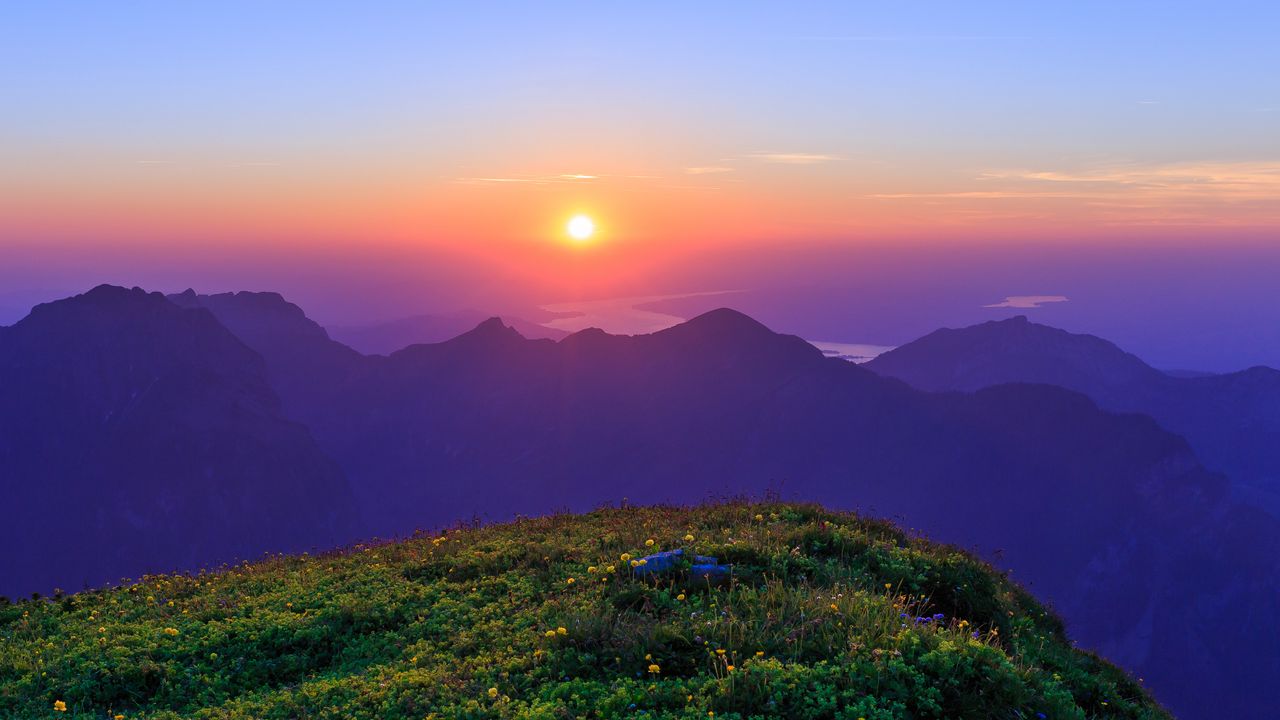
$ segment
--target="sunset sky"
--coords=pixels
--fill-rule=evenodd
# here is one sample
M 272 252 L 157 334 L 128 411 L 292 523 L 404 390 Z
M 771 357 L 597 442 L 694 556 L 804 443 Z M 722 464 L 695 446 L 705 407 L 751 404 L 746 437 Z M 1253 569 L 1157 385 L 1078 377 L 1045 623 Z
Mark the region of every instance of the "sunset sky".
M 1280 222 L 1280 12 L 1269 3 L 914 3 L 753 4 L 222 2 L 10 3 L 0 22 L 0 295 L 80 287 L 94 280 L 201 283 L 209 289 L 321 285 L 344 273 L 360 272 L 367 292 L 421 277 L 426 284 L 466 276 L 471 289 L 524 287 L 531 299 L 549 302 L 569 296 L 707 289 L 691 265 L 708 256 L 808 248 L 1065 246 L 1094 251 L 1111 243 L 1213 247 L 1274 242 Z M 571 243 L 563 227 L 578 212 L 593 217 L 598 231 L 589 243 Z M 445 288 L 415 301 L 444 303 Z M 689 286 L 672 288 L 673 267 Z

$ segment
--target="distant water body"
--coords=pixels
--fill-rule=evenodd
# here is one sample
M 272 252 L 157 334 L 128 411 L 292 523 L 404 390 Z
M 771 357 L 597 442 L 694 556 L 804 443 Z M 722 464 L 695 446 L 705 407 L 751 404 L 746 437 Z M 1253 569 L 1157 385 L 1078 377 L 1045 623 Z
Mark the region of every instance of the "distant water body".
M 554 303 L 540 306 L 544 310 L 559 314 L 573 314 L 543 323 L 545 327 L 572 332 L 594 327 L 612 334 L 633 335 L 654 333 L 684 322 L 687 318 L 637 307 L 660 301 L 693 297 L 731 294 L 737 291 L 710 291 L 705 292 L 665 295 L 638 296 L 600 300 Z M 840 342 L 807 340 L 826 355 L 857 363 L 866 362 L 894 347 L 890 346 Z
M 856 363 L 863 363 L 875 358 L 879 355 L 894 349 L 896 346 L 887 346 L 867 344 L 844 343 L 808 340 L 808 342 L 822 351 L 825 355 L 839 358 Z
M 712 291 L 707 292 L 665 295 L 639 296 L 600 300 L 557 303 L 539 306 L 544 310 L 555 313 L 575 313 L 571 316 L 558 318 L 542 324 L 547 327 L 572 332 L 594 327 L 612 334 L 632 335 L 653 333 L 684 322 L 686 318 L 636 307 L 658 301 L 704 296 L 727 294 L 735 291 Z

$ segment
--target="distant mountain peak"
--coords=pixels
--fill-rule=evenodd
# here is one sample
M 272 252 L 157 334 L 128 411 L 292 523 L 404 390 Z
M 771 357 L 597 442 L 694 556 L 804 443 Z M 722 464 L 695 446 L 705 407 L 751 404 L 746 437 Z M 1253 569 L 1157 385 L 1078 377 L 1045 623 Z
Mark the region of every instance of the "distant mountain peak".
M 468 344 L 479 343 L 498 343 L 525 340 L 524 336 L 513 328 L 505 324 L 503 320 L 496 315 L 483 321 L 471 330 L 447 342 Z
M 958 329 L 941 329 L 890 351 L 865 364 L 867 368 L 882 374 L 897 377 L 925 390 L 973 390 L 1002 382 L 1035 382 L 1064 386 L 1090 394 L 1104 387 L 1121 387 L 1139 383 L 1157 382 L 1165 376 L 1141 360 L 1106 340 L 1093 335 L 1075 333 L 1030 321 L 1024 314 L 990 321 Z
M 276 336 L 282 334 L 295 334 L 328 340 L 328 334 L 323 328 L 309 318 L 301 308 L 285 299 L 281 294 L 271 291 L 260 292 L 250 291 L 228 292 L 203 295 L 189 288 L 181 293 L 168 295 L 167 299 L 177 306 L 187 308 L 204 308 L 212 312 L 225 325 L 244 340 L 252 345 L 254 338 L 261 336 Z
M 718 308 L 699 315 L 680 324 L 659 332 L 657 335 L 680 335 L 712 337 L 722 339 L 753 339 L 778 336 L 775 332 L 753 318 L 739 311 L 728 308 Z
M 781 362 L 821 360 L 823 356 L 821 351 L 799 337 L 778 333 L 746 314 L 729 308 L 719 308 L 702 314 L 682 323 L 648 336 L 657 342 L 671 346 L 694 348 L 714 356 L 733 357 L 734 364 L 751 357 L 750 362 Z
M 101 284 L 82 294 L 69 298 L 64 301 L 54 301 L 59 302 L 88 303 L 95 304 L 144 301 L 148 298 L 155 300 L 163 298 L 163 294 L 156 292 L 148 292 L 139 287 L 126 288 L 126 287 L 108 284 Z
M 280 293 L 272 291 L 245 291 L 227 292 L 202 295 L 189 288 L 183 292 L 167 296 L 169 300 L 181 305 L 189 304 L 210 306 L 216 304 L 233 303 L 245 308 L 254 308 L 260 310 L 268 310 L 301 317 L 305 317 L 305 312 L 297 305 L 286 300 Z
M 599 327 L 592 326 L 577 331 L 566 337 L 565 340 L 574 339 L 580 340 L 601 337 L 611 337 L 611 335 Z
M 180 312 L 169 303 L 161 293 L 149 292 L 137 287 L 129 288 L 107 284 L 101 284 L 84 293 L 66 298 L 36 305 L 26 318 L 19 321 L 15 327 L 46 322 L 80 321 L 89 322 L 85 318 L 93 317 L 106 311 L 114 316 L 118 313 L 146 309 L 160 312 L 171 311 L 175 313 Z

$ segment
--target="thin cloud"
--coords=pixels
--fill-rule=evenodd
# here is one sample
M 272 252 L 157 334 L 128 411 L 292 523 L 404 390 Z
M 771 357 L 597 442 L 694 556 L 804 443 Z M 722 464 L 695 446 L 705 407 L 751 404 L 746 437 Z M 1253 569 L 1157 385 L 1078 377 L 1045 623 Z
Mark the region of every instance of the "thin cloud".
M 1056 192 L 991 191 L 958 191 L 956 192 L 910 193 L 882 193 L 866 195 L 867 198 L 882 199 L 1005 199 L 1030 198 L 1067 198 L 1078 197 L 1076 193 Z
M 698 191 L 719 191 L 723 189 L 722 187 L 709 185 L 682 185 L 675 184 L 671 185 L 658 185 L 657 187 L 668 189 Z
M 1173 199 L 1212 199 L 1225 201 L 1266 200 L 1273 201 L 1280 197 L 1280 161 L 1260 162 L 1181 163 L 1157 165 L 1117 165 L 1081 171 L 1008 171 L 985 174 L 985 178 L 1032 182 L 1046 184 L 1093 186 L 1112 198 L 1116 192 L 1126 192 L 1132 195 Z
M 689 167 L 684 169 L 685 174 L 694 175 L 716 174 L 721 173 L 733 172 L 735 168 L 724 166 L 701 166 L 697 167 Z
M 1166 163 L 1162 164 L 1109 163 L 1072 169 L 1011 169 L 986 171 L 975 177 L 967 188 L 928 192 L 877 193 L 863 197 L 889 202 L 919 202 L 932 204 L 942 214 L 957 220 L 969 203 L 989 203 L 992 207 L 1031 213 L 1022 219 L 1052 220 L 1069 211 L 1071 220 L 1114 226 L 1171 226 L 1252 227 L 1273 225 L 1280 221 L 1280 160 L 1263 161 Z
M 1157 203 L 1162 200 L 1267 201 L 1280 200 L 1280 161 L 1181 163 L 1156 165 L 1111 165 L 1081 170 L 993 170 L 982 173 L 974 179 L 984 184 L 999 186 L 986 190 L 927 192 L 881 193 L 867 196 L 877 198 L 983 198 L 1060 197 L 1119 201 L 1124 198 L 1137 202 Z
M 758 152 L 749 154 L 746 157 L 751 159 L 770 163 L 800 165 L 809 165 L 826 163 L 838 159 L 834 156 L 825 154 L 801 153 Z
M 468 177 L 458 178 L 453 181 L 459 184 L 486 184 L 523 183 L 540 185 L 560 183 L 570 183 L 589 182 L 599 179 L 601 176 L 585 174 L 556 174 L 550 175 L 516 176 L 506 177 L 498 176 Z
M 984 305 L 981 307 L 988 308 L 1006 308 L 1029 309 L 1039 308 L 1042 304 L 1064 302 L 1068 301 L 1067 296 L 1057 295 L 1032 295 L 1028 296 L 1007 296 L 1002 302 Z

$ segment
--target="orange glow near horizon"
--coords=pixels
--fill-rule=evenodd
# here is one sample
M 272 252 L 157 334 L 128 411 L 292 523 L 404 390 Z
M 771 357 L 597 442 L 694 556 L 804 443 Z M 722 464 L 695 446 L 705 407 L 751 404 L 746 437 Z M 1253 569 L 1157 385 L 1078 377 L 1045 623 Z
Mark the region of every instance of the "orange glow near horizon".
M 495 275 L 568 292 L 604 293 L 660 273 L 680 258 L 727 248 L 833 243 L 866 244 L 908 242 L 935 244 L 957 241 L 1032 242 L 1071 235 L 1095 243 L 1117 238 L 1166 238 L 1189 232 L 1244 232 L 1280 224 L 1280 171 L 1264 162 L 1107 167 L 1065 172 L 989 171 L 976 176 L 932 176 L 924 169 L 885 169 L 818 155 L 776 155 L 703 166 L 647 168 L 620 157 L 560 166 L 527 163 L 519 172 L 427 176 L 420 168 L 379 164 L 356 169 L 324 168 L 314 160 L 268 166 L 221 166 L 205 156 L 146 163 L 93 156 L 91 162 L 37 166 L 18 183 L 0 178 L 0 250 L 21 244 L 68 249 L 152 248 L 153 255 L 177 258 L 221 254 L 251 258 L 266 252 L 352 253 L 389 258 L 443 253 L 493 268 Z M 593 232 L 576 238 L 567 224 L 578 214 L 593 219 Z

